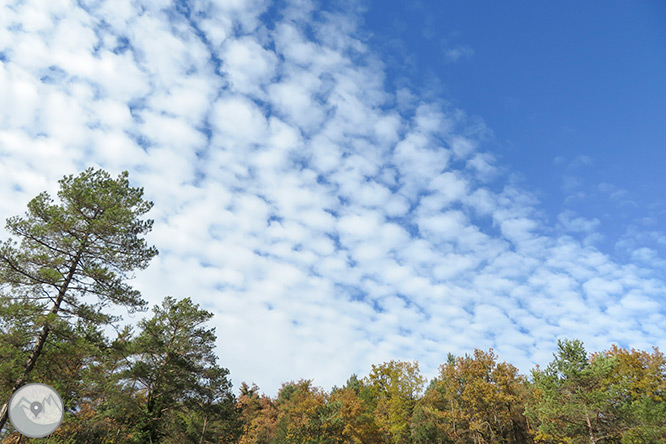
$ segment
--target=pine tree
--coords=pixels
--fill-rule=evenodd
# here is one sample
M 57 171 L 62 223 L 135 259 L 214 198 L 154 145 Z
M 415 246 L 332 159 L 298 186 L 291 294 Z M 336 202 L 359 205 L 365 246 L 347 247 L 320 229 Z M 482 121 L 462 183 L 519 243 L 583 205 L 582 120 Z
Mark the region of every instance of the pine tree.
M 536 369 L 532 373 L 534 389 L 534 397 L 527 407 L 526 414 L 538 427 L 535 438 L 537 442 L 555 442 L 588 443 L 593 444 L 611 441 L 619 436 L 617 428 L 618 420 L 617 404 L 609 381 L 617 366 L 617 360 L 611 357 L 599 356 L 595 359 L 589 359 L 581 341 L 577 340 L 558 340 L 558 352 L 554 355 L 555 359 L 543 370 Z
M 133 270 L 145 268 L 158 251 L 141 237 L 152 229 L 152 220 L 141 220 L 142 216 L 150 210 L 153 204 L 142 199 L 143 189 L 130 186 L 127 172 L 121 173 L 115 180 L 105 171 L 90 168 L 77 176 L 67 176 L 60 180 L 59 203 L 55 203 L 48 193 L 43 192 L 29 202 L 26 216 L 9 218 L 6 225 L 11 237 L 0 245 L 0 289 L 4 300 L 2 318 L 21 310 L 30 314 L 27 322 L 31 327 L 16 335 L 33 334 L 28 344 L 21 342 L 11 354 L 11 369 L 3 368 L 3 376 L 11 378 L 9 393 L 4 393 L 5 402 L 0 413 L 0 432 L 4 426 L 8 415 L 8 396 L 29 381 L 30 375 L 41 356 L 50 334 L 61 322 L 72 323 L 81 320 L 98 326 L 111 323 L 117 319 L 104 311 L 109 304 L 123 306 L 132 311 L 142 309 L 145 304 L 139 292 L 126 283 Z M 16 362 L 24 358 L 22 365 Z
M 188 298 L 178 300 L 166 296 L 161 306 L 154 307 L 154 316 L 139 323 L 140 332 L 128 343 L 128 367 L 120 373 L 120 381 L 130 405 L 125 411 L 134 411 L 135 422 L 133 442 L 141 443 L 172 442 L 184 443 L 233 442 L 241 432 L 240 417 L 228 378 L 228 370 L 217 365 L 214 350 L 216 337 L 213 328 L 206 328 L 205 323 L 212 317 L 211 313 L 201 309 Z

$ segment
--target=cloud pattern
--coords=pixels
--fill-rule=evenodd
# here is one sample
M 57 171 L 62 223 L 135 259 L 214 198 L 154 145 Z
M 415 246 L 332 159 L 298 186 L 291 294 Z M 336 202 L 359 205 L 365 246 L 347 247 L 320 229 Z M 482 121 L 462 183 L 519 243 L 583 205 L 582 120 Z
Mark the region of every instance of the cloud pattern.
M 425 375 L 432 377 L 449 352 L 460 354 L 489 347 L 524 371 L 549 361 L 557 337 L 577 337 L 594 351 L 616 344 L 646 349 L 666 345 L 665 287 L 653 249 L 636 249 L 634 263 L 620 264 L 592 246 L 599 221 L 564 212 L 550 229 L 534 196 L 512 182 L 480 147 L 488 129 L 468 121 L 462 111 L 441 103 L 426 102 L 407 92 L 386 90 L 382 62 L 363 41 L 354 13 L 318 10 L 309 0 L 295 0 L 276 6 L 262 0 L 242 1 L 21 1 L 10 1 L 3 7 L 0 31 L 0 186 L 5 196 L 0 203 L 2 218 L 23 212 L 28 199 L 45 189 L 55 193 L 58 178 L 96 164 L 115 174 L 125 169 L 154 203 L 155 228 L 149 239 L 161 254 L 134 282 L 152 304 L 166 295 L 190 296 L 215 314 L 221 364 L 229 368 L 236 385 L 245 379 L 274 394 L 282 381 L 306 377 L 326 387 L 343 382 L 352 372 L 367 374 L 370 364 L 392 359 L 418 359 Z

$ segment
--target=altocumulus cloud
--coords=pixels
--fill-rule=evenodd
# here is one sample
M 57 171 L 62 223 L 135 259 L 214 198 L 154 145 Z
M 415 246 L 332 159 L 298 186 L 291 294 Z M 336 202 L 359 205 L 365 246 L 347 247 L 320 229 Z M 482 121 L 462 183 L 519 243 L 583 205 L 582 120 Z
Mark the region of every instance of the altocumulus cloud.
M 125 168 L 154 203 L 155 228 L 149 239 L 162 254 L 134 282 L 152 304 L 166 295 L 190 296 L 215 314 L 221 364 L 230 368 L 234 382 L 253 381 L 272 394 L 283 381 L 306 377 L 325 387 L 343 383 L 352 372 L 366 374 L 371 364 L 391 359 L 419 360 L 425 374 L 431 377 L 448 352 L 459 354 L 490 347 L 525 372 L 536 363 L 548 363 L 557 337 L 578 337 L 595 351 L 613 344 L 643 348 L 665 345 L 664 283 L 646 260 L 621 265 L 580 238 L 593 236 L 599 222 L 561 214 L 559 231 L 545 223 L 535 198 L 503 177 L 491 154 L 479 151 L 485 128 L 466 122 L 463 113 L 442 103 L 406 102 L 384 87 L 382 64 L 360 38 L 355 14 L 319 11 L 307 0 L 288 2 L 278 8 L 263 1 L 61 1 L 5 2 L 0 34 L 0 217 L 21 213 L 28 199 L 44 189 L 54 192 L 58 178 L 96 164 L 116 174 Z

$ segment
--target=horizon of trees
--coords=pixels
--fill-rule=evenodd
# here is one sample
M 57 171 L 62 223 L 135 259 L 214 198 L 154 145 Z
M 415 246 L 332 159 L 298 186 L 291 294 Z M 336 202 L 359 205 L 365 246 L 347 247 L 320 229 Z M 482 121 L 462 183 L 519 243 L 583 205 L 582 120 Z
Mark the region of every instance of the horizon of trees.
M 41 382 L 52 386 L 61 394 L 66 410 L 62 426 L 48 437 L 37 439 L 22 437 L 0 418 L 0 444 L 27 442 L 56 444 L 95 443 L 228 443 L 251 444 L 322 443 L 414 444 L 559 443 L 666 443 L 666 358 L 656 347 L 650 352 L 616 347 L 588 354 L 580 340 L 560 340 L 552 361 L 543 369 L 536 367 L 525 377 L 510 363 L 500 362 L 492 349 L 459 356 L 449 354 L 436 377 L 429 381 L 420 374 L 418 362 L 394 361 L 373 365 L 367 376 L 351 375 L 343 385 L 327 391 L 305 379 L 283 383 L 275 397 L 264 395 L 256 385 L 240 384 L 238 397 L 233 393 L 228 370 L 217 363 L 214 329 L 205 325 L 213 316 L 188 298 L 178 299 L 168 296 L 134 327 L 125 327 L 113 339 L 104 334 L 104 328 L 119 320 L 109 313 L 110 307 L 124 307 L 132 312 L 146 309 L 140 294 L 126 283 L 133 270 L 144 268 L 158 252 L 141 238 L 152 228 L 152 221 L 141 219 L 153 204 L 142 199 L 142 189 L 130 187 L 126 171 L 114 179 L 102 170 L 89 169 L 77 176 L 67 176 L 60 181 L 59 204 L 44 192 L 30 202 L 25 217 L 9 218 L 6 227 L 13 237 L 0 244 L 0 403 L 6 404 L 14 391 L 28 382 Z

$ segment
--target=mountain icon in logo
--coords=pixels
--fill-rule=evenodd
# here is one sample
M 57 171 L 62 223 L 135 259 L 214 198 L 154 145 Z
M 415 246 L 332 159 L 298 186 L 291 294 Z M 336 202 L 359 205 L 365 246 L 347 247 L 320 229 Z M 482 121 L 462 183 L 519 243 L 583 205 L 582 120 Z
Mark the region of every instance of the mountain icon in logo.
M 57 392 L 49 386 L 44 384 L 29 384 L 22 387 L 14 393 L 9 404 L 9 419 L 15 429 L 24 435 L 31 438 L 38 438 L 47 436 L 57 429 L 60 425 L 64 417 L 63 404 L 61 399 Z

